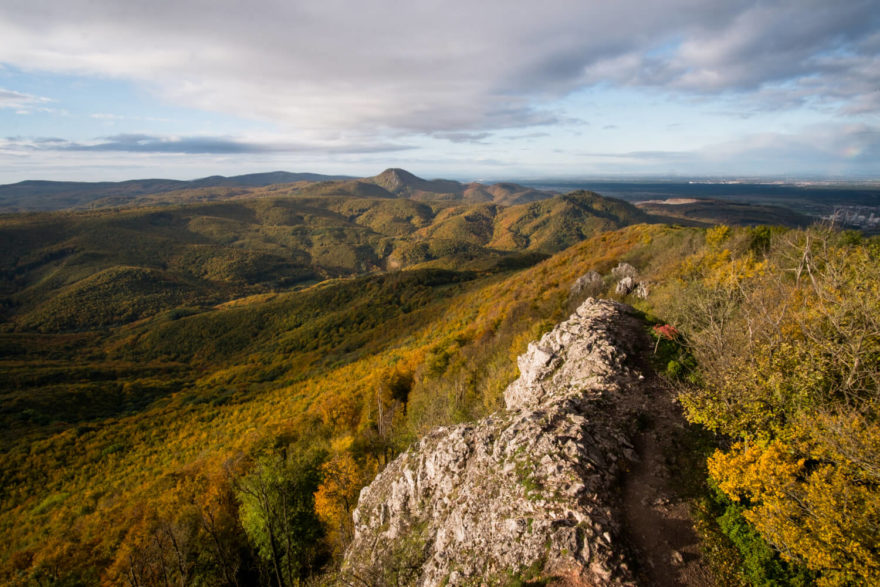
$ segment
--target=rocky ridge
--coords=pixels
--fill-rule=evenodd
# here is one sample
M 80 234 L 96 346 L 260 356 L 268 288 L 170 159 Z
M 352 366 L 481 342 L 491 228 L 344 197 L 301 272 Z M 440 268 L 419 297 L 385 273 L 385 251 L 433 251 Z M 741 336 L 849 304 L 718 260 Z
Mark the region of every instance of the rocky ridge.
M 531 345 L 518 361 L 521 376 L 504 391 L 507 410 L 475 423 L 437 429 L 399 457 L 362 491 L 354 516 L 355 536 L 345 556 L 342 572 L 344 583 L 366 585 L 444 585 L 505 584 L 516 578 L 552 577 L 556 584 L 585 585 L 630 585 L 636 582 L 623 544 L 626 532 L 620 508 L 621 481 L 624 471 L 637 459 L 632 442 L 636 398 L 643 396 L 642 377 L 631 361 L 644 343 L 643 324 L 626 305 L 589 298 L 565 321 Z

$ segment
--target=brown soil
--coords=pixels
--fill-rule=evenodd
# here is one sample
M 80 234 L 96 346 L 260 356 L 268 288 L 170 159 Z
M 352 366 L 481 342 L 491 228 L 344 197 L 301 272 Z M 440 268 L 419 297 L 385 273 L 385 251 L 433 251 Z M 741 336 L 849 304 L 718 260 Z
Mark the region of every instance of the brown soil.
M 636 408 L 643 426 L 635 439 L 635 448 L 640 460 L 633 464 L 624 481 L 622 500 L 626 534 L 634 554 L 635 570 L 639 583 L 658 587 L 687 586 L 707 587 L 715 584 L 712 574 L 702 557 L 699 538 L 695 531 L 688 501 L 679 496 L 676 486 L 682 486 L 675 477 L 676 472 L 677 451 L 687 449 L 678 446 L 676 439 L 682 438 L 686 423 L 670 391 L 658 380 L 653 377 L 645 381 L 641 405 Z

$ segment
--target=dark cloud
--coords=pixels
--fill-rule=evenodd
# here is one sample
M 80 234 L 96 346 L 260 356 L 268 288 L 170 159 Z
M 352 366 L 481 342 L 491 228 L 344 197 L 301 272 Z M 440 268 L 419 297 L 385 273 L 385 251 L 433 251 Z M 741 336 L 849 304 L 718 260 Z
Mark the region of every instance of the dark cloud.
M 160 137 L 136 134 L 122 134 L 105 138 L 100 142 L 93 144 L 70 143 L 63 149 L 75 151 L 111 151 L 157 153 L 216 154 L 237 154 L 270 152 L 276 150 L 273 145 L 254 144 L 244 143 L 230 139 L 211 137 Z
M 297 153 L 317 153 L 338 154 L 379 153 L 403 151 L 414 148 L 407 145 L 385 144 L 304 144 L 297 143 L 248 141 L 224 137 L 173 137 L 138 134 L 121 134 L 86 143 L 53 138 L 26 139 L 17 137 L 7 139 L 7 147 L 16 147 L 20 149 L 83 152 L 109 152 L 221 155 L 240 154 Z
M 465 143 L 486 144 L 483 140 L 492 136 L 490 132 L 438 132 L 433 134 L 434 137 L 443 139 L 455 143 Z

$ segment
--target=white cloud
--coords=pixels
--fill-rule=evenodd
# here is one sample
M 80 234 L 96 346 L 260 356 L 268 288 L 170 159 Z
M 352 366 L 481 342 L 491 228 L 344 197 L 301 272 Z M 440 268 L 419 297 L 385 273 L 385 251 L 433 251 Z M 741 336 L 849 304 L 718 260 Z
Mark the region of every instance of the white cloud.
M 789 103 L 833 103 L 849 115 L 880 111 L 879 11 L 876 0 L 782 0 L 762 2 L 697 0 L 588 2 L 577 0 L 550 0 L 540 3 L 504 0 L 474 2 L 434 0 L 416 2 L 323 0 L 243 2 L 228 0 L 206 2 L 89 0 L 35 0 L 5 7 L 0 29 L 0 61 L 24 68 L 114 76 L 145 83 L 169 99 L 189 106 L 275 121 L 301 134 L 317 136 L 338 129 L 365 134 L 402 132 L 455 133 L 556 124 L 565 120 L 551 110 L 554 99 L 588 85 L 604 83 L 700 94 L 748 92 L 762 109 Z
M 726 141 L 688 150 L 673 151 L 667 150 L 608 153 L 590 151 L 579 154 L 584 160 L 597 163 L 600 169 L 610 172 L 632 173 L 634 169 L 644 173 L 666 174 L 673 168 L 678 173 L 692 176 L 713 175 L 803 176 L 880 177 L 880 127 L 863 124 L 818 124 L 789 133 L 772 132 L 754 133 Z
M 17 114 L 29 114 L 32 107 L 38 107 L 52 101 L 48 98 L 28 94 L 8 89 L 0 88 L 0 109 L 14 109 Z

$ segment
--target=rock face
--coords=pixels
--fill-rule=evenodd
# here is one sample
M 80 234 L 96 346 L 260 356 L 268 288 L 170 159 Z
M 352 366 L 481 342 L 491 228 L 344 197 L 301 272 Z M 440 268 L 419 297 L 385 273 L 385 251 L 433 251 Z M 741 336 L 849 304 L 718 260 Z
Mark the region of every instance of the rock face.
M 638 271 L 631 265 L 627 263 L 619 263 L 612 271 L 612 276 L 619 280 L 615 288 L 615 293 L 622 295 L 626 295 L 633 294 L 642 299 L 647 298 L 649 292 L 647 284 L 638 280 Z
M 570 298 L 582 299 L 596 295 L 604 289 L 604 282 L 601 276 L 598 272 L 592 270 L 580 277 L 575 281 L 570 290 Z
M 620 478 L 628 463 L 635 459 L 626 422 L 632 420 L 625 397 L 640 385 L 640 377 L 628 361 L 643 342 L 643 328 L 628 306 L 588 298 L 571 317 L 531 345 L 518 362 L 521 375 L 505 392 L 507 410 L 472 424 L 437 429 L 399 457 L 362 491 L 355 515 L 355 537 L 345 557 L 342 573 L 346 583 L 365 585 L 455 585 L 504 584 L 516 577 L 551 576 L 564 585 L 629 585 L 634 581 L 622 545 L 620 505 Z

